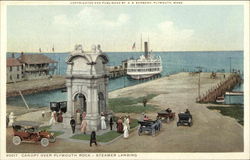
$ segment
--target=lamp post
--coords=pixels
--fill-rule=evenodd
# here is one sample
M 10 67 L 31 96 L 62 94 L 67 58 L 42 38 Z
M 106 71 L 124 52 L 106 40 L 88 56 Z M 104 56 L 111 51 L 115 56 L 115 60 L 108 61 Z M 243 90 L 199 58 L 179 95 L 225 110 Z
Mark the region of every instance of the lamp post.
M 202 72 L 202 68 L 204 68 L 199 66 L 195 68 L 199 69 L 198 70 L 199 75 L 198 80 L 198 101 L 200 101 L 200 73 Z
M 231 72 L 231 58 L 233 57 L 229 57 L 230 61 L 230 74 Z

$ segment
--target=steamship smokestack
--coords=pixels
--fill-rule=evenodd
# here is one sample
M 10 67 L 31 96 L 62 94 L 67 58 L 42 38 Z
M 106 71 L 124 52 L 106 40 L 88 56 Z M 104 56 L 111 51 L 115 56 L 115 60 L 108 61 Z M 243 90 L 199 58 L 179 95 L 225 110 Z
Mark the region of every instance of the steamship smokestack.
M 144 42 L 144 44 L 145 56 L 146 58 L 148 55 L 148 42 Z

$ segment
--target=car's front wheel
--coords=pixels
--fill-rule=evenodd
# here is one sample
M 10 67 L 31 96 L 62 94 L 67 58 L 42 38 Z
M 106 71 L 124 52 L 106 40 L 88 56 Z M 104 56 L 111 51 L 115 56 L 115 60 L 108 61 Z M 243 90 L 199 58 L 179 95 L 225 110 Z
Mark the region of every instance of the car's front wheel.
M 13 144 L 16 145 L 20 145 L 21 143 L 21 138 L 18 136 L 14 136 L 12 140 Z
M 41 144 L 43 147 L 47 147 L 49 144 L 49 140 L 46 138 L 42 138 L 41 140 Z

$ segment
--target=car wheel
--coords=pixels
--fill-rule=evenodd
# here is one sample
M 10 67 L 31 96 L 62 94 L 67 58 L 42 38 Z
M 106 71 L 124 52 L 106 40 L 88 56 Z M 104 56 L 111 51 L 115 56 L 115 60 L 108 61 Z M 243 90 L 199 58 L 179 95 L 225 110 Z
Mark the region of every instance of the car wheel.
M 49 140 L 46 138 L 42 138 L 41 140 L 41 144 L 43 147 L 47 147 L 49 144 Z
M 13 144 L 16 145 L 20 145 L 21 143 L 21 138 L 18 136 L 14 136 L 12 140 Z
M 167 123 L 171 122 L 170 121 L 170 117 L 167 117 L 166 120 Z
M 155 136 L 156 132 L 154 128 L 152 131 L 152 136 Z
M 193 124 L 191 121 L 189 126 L 191 127 Z
M 55 137 L 51 137 L 49 140 L 50 143 L 55 143 L 56 142 L 56 138 Z
M 142 131 L 139 127 L 138 130 L 138 135 L 141 136 Z

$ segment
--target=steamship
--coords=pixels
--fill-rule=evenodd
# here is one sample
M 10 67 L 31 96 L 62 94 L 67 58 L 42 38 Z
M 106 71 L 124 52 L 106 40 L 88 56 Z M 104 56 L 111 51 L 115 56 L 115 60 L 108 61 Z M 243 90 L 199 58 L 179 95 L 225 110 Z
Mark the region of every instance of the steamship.
M 162 61 L 160 56 L 153 55 L 152 53 L 148 52 L 148 42 L 144 42 L 144 55 L 142 55 L 137 59 L 131 59 L 127 61 L 127 75 L 129 75 L 132 79 L 136 79 L 136 80 L 148 78 L 161 73 L 162 71 Z

